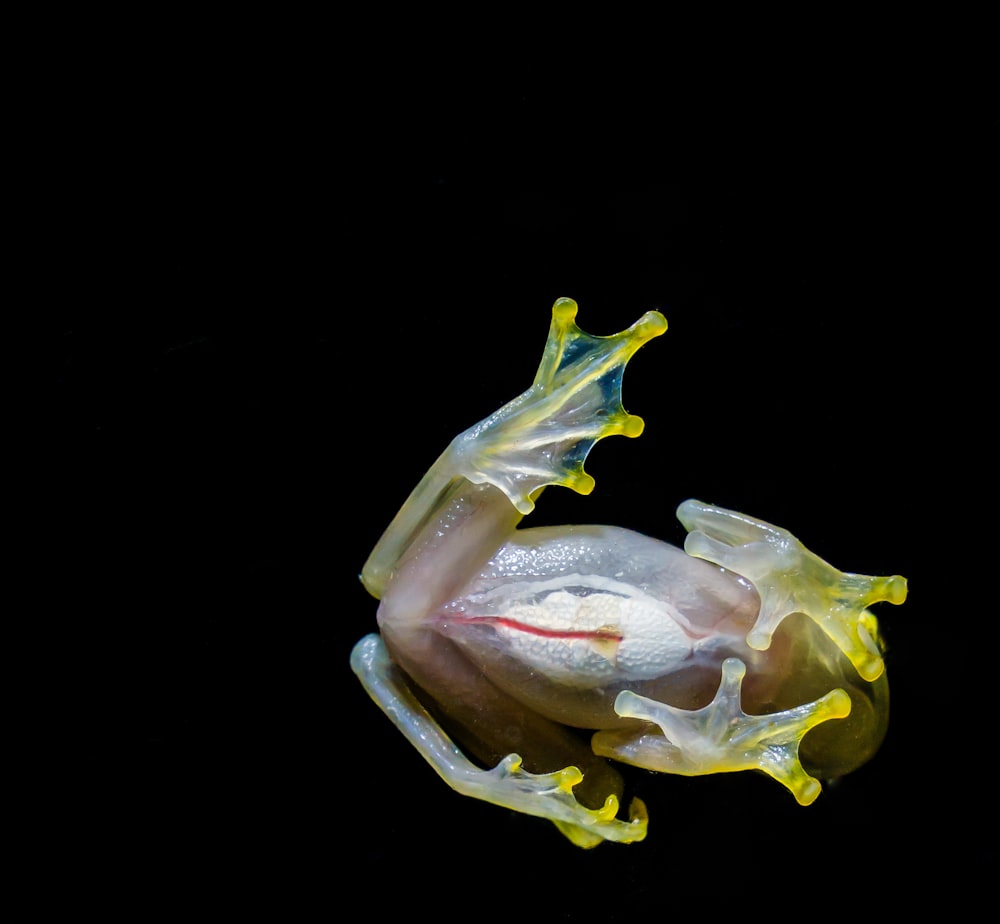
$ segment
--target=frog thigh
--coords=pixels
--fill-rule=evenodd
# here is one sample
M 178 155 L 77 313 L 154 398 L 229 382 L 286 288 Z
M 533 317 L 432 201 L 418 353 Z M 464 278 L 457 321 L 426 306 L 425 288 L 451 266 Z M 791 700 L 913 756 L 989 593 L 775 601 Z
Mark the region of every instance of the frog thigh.
M 645 808 L 640 800 L 633 801 L 628 822 L 616 818 L 619 804 L 617 794 L 608 795 L 602 807 L 592 810 L 580 804 L 572 791 L 584 776 L 576 766 L 568 766 L 553 772 L 536 774 L 524 770 L 519 754 L 509 754 L 490 770 L 484 770 L 472 763 L 447 735 L 417 698 L 402 671 L 391 659 L 380 636 L 371 633 L 356 644 L 351 657 L 352 667 L 373 699 L 446 782 L 457 792 L 521 812 L 552 820 L 561 832 L 576 844 L 588 848 L 607 840 L 627 843 L 642 840 L 646 835 L 647 820 Z

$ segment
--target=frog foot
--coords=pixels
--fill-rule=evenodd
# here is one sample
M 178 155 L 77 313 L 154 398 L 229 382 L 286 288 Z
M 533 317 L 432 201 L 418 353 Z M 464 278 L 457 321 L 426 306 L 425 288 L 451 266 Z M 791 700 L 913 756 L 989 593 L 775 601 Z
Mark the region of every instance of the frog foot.
M 621 402 L 621 383 L 625 365 L 643 344 L 666 331 L 667 322 L 660 312 L 648 311 L 628 329 L 607 337 L 586 334 L 574 322 L 579 306 L 570 298 L 555 301 L 547 343 L 532 387 L 476 425 L 459 435 L 449 447 L 455 469 L 475 485 L 487 482 L 502 490 L 522 515 L 532 512 L 536 492 L 546 485 L 559 484 L 586 495 L 593 491 L 594 479 L 584 471 L 584 461 L 596 441 L 611 435 L 639 436 L 644 426 L 642 418 L 626 413 Z
M 769 648 L 774 631 L 786 616 L 800 611 L 813 620 L 850 660 L 862 678 L 873 682 L 885 669 L 876 619 L 867 607 L 879 600 L 900 604 L 907 598 L 907 580 L 899 575 L 879 577 L 840 572 L 806 548 L 787 531 L 748 516 L 689 499 L 680 505 L 676 515 L 689 532 L 684 547 L 687 553 L 734 571 L 753 583 L 761 599 L 759 615 L 747 636 L 747 644 L 756 651 Z
M 624 718 L 636 718 L 659 725 L 662 735 L 650 729 L 597 732 L 591 741 L 596 754 L 656 771 L 687 775 L 695 775 L 760 769 L 788 788 L 802 806 L 812 803 L 821 792 L 821 783 L 806 772 L 798 758 L 799 742 L 811 728 L 831 718 L 842 718 L 850 714 L 850 696 L 842 689 L 835 689 L 816 701 L 784 711 L 765 715 L 748 715 L 741 708 L 741 686 L 747 667 L 736 657 L 723 661 L 720 686 L 712 702 L 699 710 L 684 710 L 626 691 L 620 692 L 615 701 L 615 711 Z
M 464 785 L 454 787 L 461 792 L 517 811 L 551 820 L 562 833 L 578 846 L 590 848 L 606 840 L 628 843 L 643 840 L 647 830 L 646 808 L 640 799 L 634 799 L 630 806 L 630 820 L 626 822 L 618 819 L 619 801 L 617 796 L 610 794 L 601 808 L 594 810 L 582 806 L 574 797 L 573 788 L 583 780 L 583 774 L 577 767 L 571 766 L 551 773 L 535 774 L 522 769 L 520 755 L 510 754 L 491 770 L 483 771 L 470 764 L 464 771 Z
M 417 699 L 399 668 L 393 663 L 380 636 L 371 633 L 356 645 L 351 656 L 352 667 L 371 696 L 443 779 L 457 792 L 517 811 L 551 820 L 564 835 L 580 847 L 590 848 L 606 840 L 628 843 L 643 840 L 647 830 L 647 816 L 644 804 L 638 798 L 632 801 L 629 821 L 618 820 L 619 799 L 612 793 L 599 810 L 588 809 L 576 800 L 572 790 L 583 778 L 582 772 L 573 766 L 549 773 L 535 774 L 523 769 L 520 756 L 511 753 L 489 771 L 472 764 Z

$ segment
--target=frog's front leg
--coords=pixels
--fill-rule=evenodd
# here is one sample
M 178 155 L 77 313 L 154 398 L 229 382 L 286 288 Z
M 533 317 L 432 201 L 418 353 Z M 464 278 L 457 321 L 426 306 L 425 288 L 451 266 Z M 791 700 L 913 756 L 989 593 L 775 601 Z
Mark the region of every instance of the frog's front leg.
M 638 730 L 600 731 L 593 736 L 593 748 L 596 753 L 651 770 L 686 775 L 697 775 L 748 770 L 763 771 L 785 785 L 802 805 L 811 803 L 820 793 L 822 785 L 805 771 L 798 757 L 799 742 L 812 727 L 831 718 L 844 718 L 851 710 L 850 696 L 841 689 L 835 689 L 817 701 L 774 714 L 748 715 L 741 707 L 741 685 L 747 669 L 737 657 L 723 661 L 720 686 L 713 701 L 701 709 L 683 710 L 625 690 L 616 697 L 615 711 L 624 718 L 643 720 L 660 728 L 656 732 L 650 724 Z
M 799 611 L 813 620 L 850 660 L 862 678 L 873 682 L 884 670 L 876 617 L 866 608 L 879 600 L 899 604 L 906 600 L 907 582 L 902 576 L 877 577 L 841 572 L 808 550 L 789 532 L 752 517 L 689 499 L 680 505 L 676 514 L 689 533 L 684 544 L 685 552 L 735 571 L 753 583 L 762 601 L 758 617 L 747 637 L 747 645 L 756 650 L 766 650 L 777 627 L 785 617 Z
M 627 843 L 642 840 L 647 831 L 647 817 L 642 800 L 632 800 L 629 822 L 616 819 L 619 804 L 617 795 L 609 794 L 600 809 L 588 809 L 578 802 L 572 790 L 583 780 L 583 773 L 574 765 L 552 772 L 535 774 L 524 769 L 519 754 L 507 754 L 492 770 L 484 770 L 472 763 L 441 728 L 415 695 L 405 675 L 390 658 L 383 642 L 377 634 L 370 634 L 356 644 L 351 657 L 352 667 L 371 696 L 444 780 L 459 793 L 477 798 L 517 811 L 551 820 L 576 845 L 588 848 L 607 840 Z

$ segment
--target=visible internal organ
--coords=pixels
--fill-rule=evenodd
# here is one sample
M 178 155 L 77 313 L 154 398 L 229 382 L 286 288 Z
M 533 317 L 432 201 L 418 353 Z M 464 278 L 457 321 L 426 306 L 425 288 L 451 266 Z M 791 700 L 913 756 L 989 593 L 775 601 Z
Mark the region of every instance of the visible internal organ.
M 576 302 L 560 298 L 553 307 L 548 339 L 535 379 L 526 391 L 456 437 L 425 473 L 377 543 L 361 571 L 364 585 L 378 600 L 379 633 L 362 638 L 352 653 L 352 666 L 372 698 L 448 784 L 461 793 L 550 820 L 578 846 L 641 840 L 646 834 L 646 809 L 634 799 L 626 819 L 617 817 L 626 786 L 611 761 L 682 775 L 759 770 L 782 782 L 803 805 L 815 799 L 823 781 L 850 772 L 874 755 L 886 732 L 889 690 L 877 620 L 867 607 L 881 601 L 903 603 L 906 579 L 840 572 L 811 552 L 786 530 L 733 511 L 687 499 L 677 513 L 688 533 L 684 549 L 614 526 L 518 527 L 546 486 L 563 486 L 587 495 L 595 484 L 583 465 L 594 443 L 610 435 L 638 436 L 644 424 L 621 405 L 622 372 L 635 351 L 667 328 L 662 314 L 649 311 L 629 328 L 608 337 L 589 335 L 575 324 Z M 427 814 L 406 797 L 401 802 L 407 818 L 419 823 Z
M 688 659 L 710 634 L 696 627 L 672 606 L 633 587 L 614 580 L 595 576 L 568 575 L 553 581 L 534 583 L 522 600 L 516 588 L 502 587 L 482 596 L 484 604 L 500 593 L 513 600 L 489 615 L 451 614 L 446 621 L 461 632 L 461 626 L 489 626 L 496 635 L 496 643 L 522 664 L 534 668 L 553 681 L 579 688 L 614 680 L 645 680 L 664 675 Z M 445 634 L 454 634 L 452 629 L 444 628 Z

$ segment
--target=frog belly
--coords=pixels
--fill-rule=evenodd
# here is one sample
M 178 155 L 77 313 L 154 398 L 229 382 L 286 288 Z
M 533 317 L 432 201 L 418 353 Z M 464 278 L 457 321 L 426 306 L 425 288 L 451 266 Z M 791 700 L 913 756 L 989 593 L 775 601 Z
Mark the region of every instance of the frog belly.
M 558 583 L 562 586 L 547 591 L 535 584 L 530 595 L 507 601 L 502 607 L 486 606 L 484 612 L 476 613 L 476 603 L 485 604 L 485 600 L 472 601 L 464 614 L 447 620 L 453 627 L 447 632 L 467 644 L 475 637 L 477 644 L 488 644 L 553 681 L 578 688 L 612 681 L 653 679 L 671 672 L 692 656 L 699 637 L 672 606 L 630 586 L 588 575 L 586 579 L 563 576 Z M 461 629 L 466 626 L 474 631 L 467 634 Z

